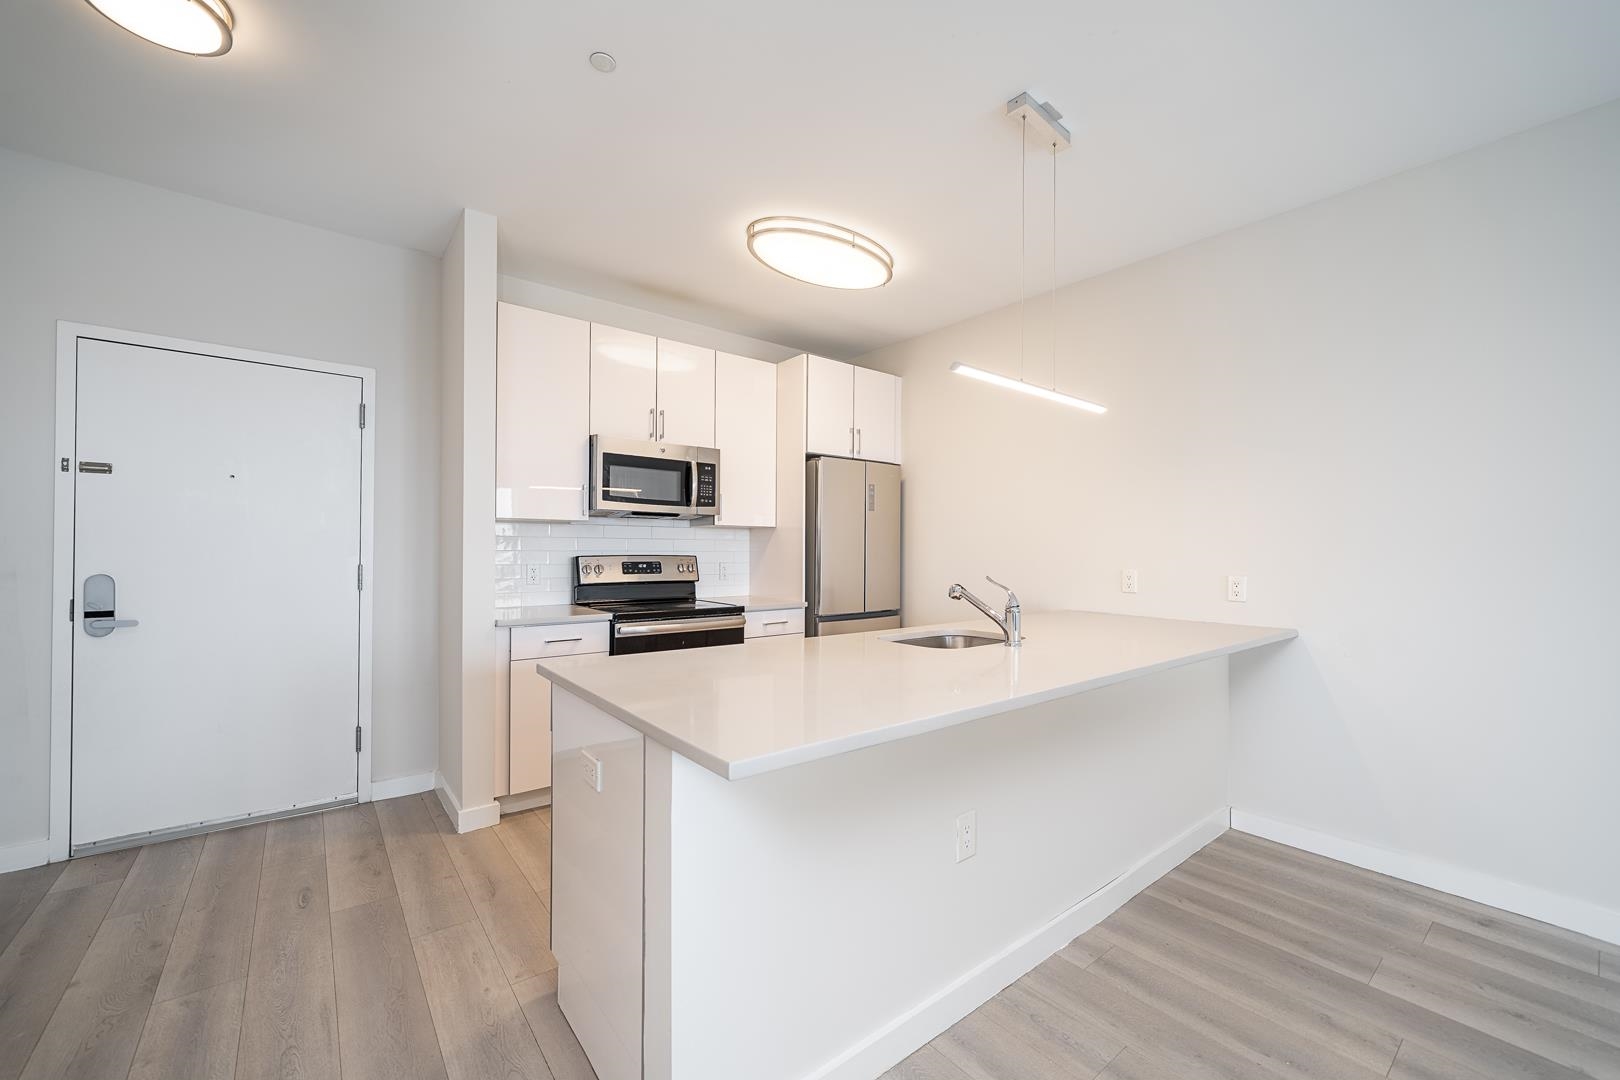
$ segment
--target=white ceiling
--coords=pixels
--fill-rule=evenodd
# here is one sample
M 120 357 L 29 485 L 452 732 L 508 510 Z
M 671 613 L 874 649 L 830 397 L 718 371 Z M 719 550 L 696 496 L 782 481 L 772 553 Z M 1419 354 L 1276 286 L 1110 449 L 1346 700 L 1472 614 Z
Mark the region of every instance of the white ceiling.
M 136 41 L 77 0 L 13 0 L 0 14 L 0 145 L 344 232 L 438 253 L 462 205 L 499 215 L 503 272 L 834 355 L 854 355 L 1009 302 L 1019 295 L 1017 135 L 1001 104 L 1026 87 L 1066 112 L 1076 147 L 1060 157 L 1059 281 L 1070 282 L 1620 96 L 1620 2 L 1596 0 L 1073 0 L 1053 3 L 863 2 L 550 3 L 533 0 L 236 0 L 238 45 L 220 60 L 188 59 Z M 850 294 L 794 283 L 753 262 L 743 243 L 746 222 L 779 212 L 825 218 L 875 235 L 897 258 L 892 285 Z M 1031 155 L 1029 289 L 1049 287 L 1049 159 Z M 594 48 L 614 53 L 619 72 L 601 76 L 585 60 Z

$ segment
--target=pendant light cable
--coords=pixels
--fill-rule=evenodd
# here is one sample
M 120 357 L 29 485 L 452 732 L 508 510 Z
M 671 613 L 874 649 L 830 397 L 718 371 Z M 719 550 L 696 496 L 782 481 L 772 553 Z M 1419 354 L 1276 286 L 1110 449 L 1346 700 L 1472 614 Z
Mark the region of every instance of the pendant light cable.
M 1026 196 L 1027 138 L 1028 117 L 1024 115 L 1022 119 L 1020 149 L 1020 339 L 1020 381 L 1027 381 L 1027 319 L 1025 314 L 1027 258 Z
M 1052 269 L 1050 325 L 1051 341 L 1051 388 L 1055 393 L 1057 364 L 1056 353 L 1057 329 L 1056 295 L 1057 283 L 1057 163 L 1058 147 L 1055 141 L 1052 145 Z

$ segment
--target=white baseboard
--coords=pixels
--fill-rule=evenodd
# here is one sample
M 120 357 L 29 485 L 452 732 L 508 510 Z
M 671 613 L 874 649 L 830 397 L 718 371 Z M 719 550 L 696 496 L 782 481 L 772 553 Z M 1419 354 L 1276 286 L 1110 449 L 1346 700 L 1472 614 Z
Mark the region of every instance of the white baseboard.
M 465 833 L 497 824 L 500 817 L 500 805 L 494 801 L 464 809 L 441 775 L 437 775 L 434 789 L 447 815 L 455 826 L 457 833 Z
M 0 874 L 42 865 L 49 861 L 50 841 L 47 837 L 18 844 L 0 847 Z
M 1230 819 L 1228 809 L 1223 807 L 1186 830 L 1154 853 L 1033 932 L 1009 944 L 1002 951 L 955 980 L 836 1059 L 808 1075 L 804 1080 L 861 1080 L 880 1075 L 1076 938 L 1099 923 L 1138 893 L 1227 830 Z
M 538 807 L 549 806 L 552 801 L 552 789 L 549 787 L 512 795 L 496 797 L 502 815 L 520 812 Z
M 1502 909 L 1608 942 L 1620 942 L 1620 912 L 1588 902 L 1421 856 L 1385 849 L 1234 809 L 1231 815 L 1231 828 L 1349 864 Z
M 430 772 L 417 774 L 379 780 L 373 780 L 371 795 L 373 802 L 425 792 L 435 789 L 436 773 Z

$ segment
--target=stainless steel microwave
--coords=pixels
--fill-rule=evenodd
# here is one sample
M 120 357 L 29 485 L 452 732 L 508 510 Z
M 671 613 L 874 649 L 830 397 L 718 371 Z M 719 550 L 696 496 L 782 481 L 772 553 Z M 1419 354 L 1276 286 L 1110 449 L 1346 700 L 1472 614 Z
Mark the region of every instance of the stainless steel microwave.
M 589 512 L 593 516 L 680 518 L 713 517 L 717 511 L 719 451 L 715 449 L 592 435 L 590 441 L 590 489 Z

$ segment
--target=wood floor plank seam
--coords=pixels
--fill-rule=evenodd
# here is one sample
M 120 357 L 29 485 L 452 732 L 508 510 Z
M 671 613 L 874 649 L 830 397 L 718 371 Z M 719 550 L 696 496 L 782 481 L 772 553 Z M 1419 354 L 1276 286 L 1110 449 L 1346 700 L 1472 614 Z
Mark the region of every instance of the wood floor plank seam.
M 1231 829 L 1213 843 L 1223 848 L 1234 846 L 1262 856 L 1280 865 L 1306 868 L 1362 895 L 1378 895 L 1397 903 L 1432 911 L 1436 920 L 1490 936 L 1521 949 L 1540 953 L 1596 973 L 1602 949 L 1620 949 L 1620 943 L 1611 943 L 1525 916 L 1328 858 Z
M 1088 933 L 1150 958 L 1214 995 L 1226 995 L 1301 1033 L 1310 1035 L 1375 1072 L 1387 1072 L 1397 1056 L 1400 1039 L 1393 1032 L 1360 1018 L 1324 1007 L 1307 995 L 1203 952 L 1175 937 L 1124 917 L 1110 921 Z
M 1217 948 L 1231 959 L 1271 973 L 1328 1005 L 1393 1027 L 1409 1041 L 1417 1041 L 1453 1059 L 1460 1059 L 1505 1077 L 1576 1080 L 1582 1075 L 1502 1040 L 1401 999 L 1264 941 L 1247 935 L 1147 891 L 1132 900 L 1115 915 L 1147 912 L 1156 921 L 1171 916 L 1170 930 L 1199 949 Z M 1241 951 L 1232 951 L 1230 938 L 1240 939 Z M 1182 926 L 1178 920 L 1193 920 L 1193 927 Z

